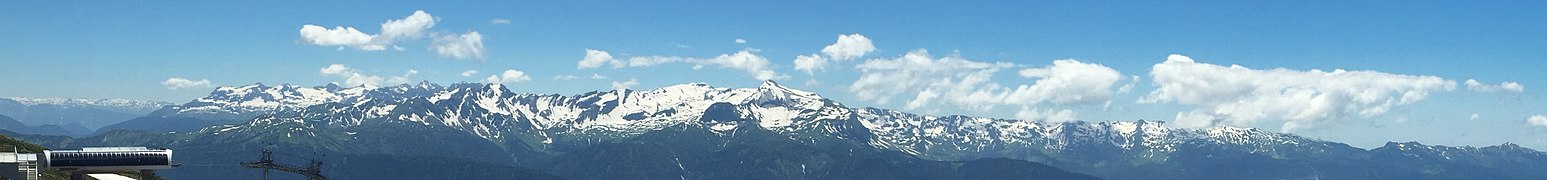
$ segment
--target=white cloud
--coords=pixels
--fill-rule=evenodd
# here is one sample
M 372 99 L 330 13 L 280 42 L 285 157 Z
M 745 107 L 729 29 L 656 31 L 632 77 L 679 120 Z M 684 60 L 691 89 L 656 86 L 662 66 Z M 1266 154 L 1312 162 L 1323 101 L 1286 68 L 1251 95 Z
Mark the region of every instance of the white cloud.
M 489 22 L 489 24 L 494 25 L 512 24 L 512 21 L 508 19 L 494 18 L 496 19 L 491 19 Z
M 733 41 L 737 44 L 745 44 L 748 42 L 744 39 L 738 38 Z
M 686 62 L 687 58 L 678 57 L 674 56 L 637 56 L 635 57 L 629 57 L 627 65 L 630 67 L 646 67 L 661 64 L 679 62 Z M 613 66 L 616 68 L 618 66 Z
M 531 78 L 521 71 L 515 70 L 506 70 L 500 74 L 492 75 L 484 80 L 488 83 L 503 84 L 514 84 L 524 82 L 530 80 Z
M 579 78 L 578 76 L 570 75 L 559 75 L 554 77 L 553 76 L 553 80 L 573 80 Z
M 801 70 L 806 72 L 809 74 L 814 74 L 813 70 L 814 71 L 819 70 L 825 70 L 828 60 L 824 57 L 814 54 L 810 55 L 801 55 L 797 56 L 795 60 L 795 64 L 794 68 L 797 70 Z
M 1135 75 L 1131 76 L 1128 83 L 1124 85 L 1119 88 L 1117 93 L 1126 93 L 1130 92 L 1137 83 L 1142 80 L 1139 76 Z
M 693 68 L 697 69 L 706 64 L 712 64 L 727 68 L 735 69 L 744 71 L 748 73 L 758 80 L 768 80 L 781 78 L 781 75 L 774 71 L 769 67 L 770 63 L 766 58 L 753 54 L 748 51 L 744 50 L 733 54 L 723 54 L 714 58 L 695 61 L 698 65 Z
M 1026 120 L 1049 122 L 1064 122 L 1076 120 L 1076 115 L 1072 110 L 1064 109 L 1055 111 L 1051 109 L 1043 110 L 1027 106 L 1023 106 L 1021 110 L 1016 114 L 1016 118 Z
M 915 109 L 923 106 L 928 104 L 935 99 L 939 97 L 939 94 L 932 89 L 927 89 L 917 93 L 917 95 L 914 99 L 909 101 L 905 106 L 905 108 L 910 109 Z
M 849 86 L 849 91 L 861 100 L 885 104 L 895 97 L 911 97 L 904 108 L 913 109 L 928 107 L 953 107 L 965 110 L 986 111 L 1000 105 L 1016 105 L 1021 107 L 1021 112 L 1017 113 L 1018 118 L 1041 121 L 1063 121 L 1075 119 L 1071 110 L 1045 110 L 1034 108 L 1039 105 L 1094 105 L 1110 101 L 1113 85 L 1124 77 L 1116 71 L 1101 65 L 1082 63 L 1075 60 L 1059 60 L 1045 67 L 1023 69 L 1021 73 L 1023 77 L 1037 80 L 1024 85 L 1006 86 L 993 82 L 993 76 L 1002 70 L 1019 66 L 1011 63 L 997 62 L 978 62 L 955 56 L 937 58 L 930 56 L 926 50 L 916 50 L 894 59 L 872 59 L 855 66 L 861 73 L 859 79 Z
M 855 34 L 840 34 L 835 43 L 824 47 L 821 51 L 823 55 L 814 54 L 808 55 L 798 55 L 794 61 L 794 68 L 808 73 L 814 75 L 814 71 L 823 71 L 830 65 L 829 61 L 845 61 L 855 59 L 863 56 L 875 50 L 871 40 L 857 33 Z
M 605 65 L 610 65 L 616 68 L 624 66 L 622 62 L 614 58 L 608 52 L 599 50 L 589 49 L 585 49 L 586 53 L 582 60 L 577 63 L 577 69 L 581 69 L 596 68 L 601 67 Z
M 849 91 L 855 94 L 858 99 L 884 104 L 888 103 L 891 98 L 898 96 L 912 96 L 915 102 L 930 102 L 926 99 L 942 98 L 947 103 L 977 107 L 968 109 L 984 109 L 995 104 L 982 102 L 994 97 L 977 97 L 973 95 L 986 95 L 1001 94 L 1006 89 L 990 80 L 992 75 L 1000 70 L 1013 67 L 1013 64 L 1000 62 L 994 63 L 972 61 L 954 56 L 949 56 L 936 59 L 924 50 L 916 50 L 894 59 L 872 59 L 854 67 L 862 72 L 860 77 L 849 87 Z
M 1472 113 L 1469 117 L 1470 120 L 1476 120 L 1480 118 L 1480 117 L 1479 113 L 1474 113 L 1476 112 Z
M 359 31 L 352 27 L 336 27 L 332 29 L 316 25 L 306 24 L 300 30 L 300 34 L 305 41 L 312 44 L 323 46 L 357 46 L 369 44 L 373 36 Z
M 460 73 L 460 76 L 465 77 L 470 77 L 477 74 L 480 71 L 474 70 L 467 70 Z
M 202 79 L 195 81 L 179 77 L 172 77 L 162 82 L 163 85 L 172 90 L 183 89 L 206 88 L 214 86 L 206 79 Z
M 583 78 L 581 76 L 569 75 L 560 75 L 554 77 L 554 80 L 571 80 Z M 597 80 L 607 79 L 609 77 L 598 74 L 593 74 L 591 75 L 584 78 L 590 79 Z
M 1329 72 L 1318 70 L 1301 71 L 1285 69 L 1257 70 L 1235 65 L 1225 66 L 1195 62 L 1189 57 L 1172 54 L 1167 60 L 1152 67 L 1151 73 L 1152 81 L 1158 88 L 1139 100 L 1140 103 L 1174 103 L 1201 106 L 1191 112 L 1178 114 L 1175 125 L 1186 127 L 1206 127 L 1226 124 L 1242 126 L 1261 120 L 1284 120 L 1281 131 L 1289 132 L 1299 128 L 1312 126 L 1321 121 L 1338 120 L 1353 116 L 1368 118 L 1384 114 L 1393 107 L 1421 101 L 1434 91 L 1449 91 L 1455 89 L 1455 82 L 1432 76 L 1399 75 L 1372 71 L 1347 71 L 1339 69 Z
M 335 26 L 331 29 L 322 26 L 309 24 L 303 25 L 299 32 L 303 40 L 314 45 L 325 46 L 344 46 L 353 47 L 360 50 L 373 51 L 385 50 L 388 46 L 392 46 L 397 41 L 407 39 L 415 39 L 423 36 L 425 31 L 435 25 L 436 18 L 423 11 L 415 11 L 414 13 L 402 19 L 389 20 L 381 25 L 382 33 L 377 35 L 366 34 L 352 27 Z M 402 48 L 393 46 L 398 50 Z
M 860 34 L 856 33 L 854 34 L 844 35 L 840 34 L 836 42 L 823 48 L 821 52 L 836 60 L 849 60 L 857 58 L 875 50 L 871 40 Z
M 1118 81 L 1124 78 L 1120 73 L 1113 69 L 1097 64 L 1082 63 L 1076 60 L 1070 59 L 1066 60 L 1055 60 L 1052 65 L 1041 68 L 1027 68 L 1018 72 L 1021 76 L 1031 78 L 1039 78 L 1032 86 L 1023 85 L 1018 87 L 1005 99 L 1011 102 L 1018 102 L 1033 103 L 1046 101 L 1055 104 L 1094 104 L 1106 102 L 1111 99 L 1112 95 L 1111 87 Z
M 1526 120 L 1529 125 L 1540 127 L 1547 127 L 1547 116 L 1545 116 L 1540 114 L 1536 114 L 1527 118 Z
M 1519 93 L 1523 92 L 1523 86 L 1515 82 L 1503 82 L 1497 85 L 1493 85 L 1485 84 L 1479 82 L 1473 79 L 1469 79 L 1464 82 L 1468 90 L 1479 92 L 1494 92 L 1503 91 L 1508 92 Z
M 403 75 L 386 77 L 370 75 L 365 74 L 341 64 L 332 64 L 319 70 L 319 73 L 325 76 L 331 76 L 343 79 L 344 83 L 341 85 L 350 86 L 357 86 L 361 85 L 372 86 L 391 85 L 407 83 L 412 81 L 412 77 L 418 73 L 416 70 L 409 69 Z
M 622 82 L 614 81 L 611 84 L 613 89 L 620 89 L 618 90 L 624 89 L 628 89 L 638 85 L 637 79 L 633 78 L 629 78 L 631 80 Z
M 693 69 L 701 69 L 708 65 L 713 65 L 726 68 L 744 71 L 759 80 L 782 79 L 788 77 L 772 70 L 768 59 L 753 53 L 749 50 L 743 50 L 736 53 L 730 54 L 724 54 L 711 58 L 688 58 L 673 56 L 647 56 L 629 57 L 627 64 L 628 67 L 645 67 L 670 63 L 689 63 L 694 64 Z M 621 62 L 614 59 L 604 51 L 594 50 L 588 50 L 587 57 L 577 64 L 580 69 L 599 67 L 603 64 L 611 64 L 616 68 L 622 68 Z
M 422 37 L 427 29 L 433 27 L 438 19 L 421 10 L 416 10 L 414 13 L 402 19 L 389 20 L 381 25 L 382 32 L 379 36 L 385 40 L 408 39 Z
M 457 35 L 451 35 L 437 36 L 430 47 L 439 55 L 459 59 L 476 59 L 480 60 L 484 59 L 484 53 L 485 49 L 482 40 L 482 36 L 479 32 L 474 31 L 465 34 Z

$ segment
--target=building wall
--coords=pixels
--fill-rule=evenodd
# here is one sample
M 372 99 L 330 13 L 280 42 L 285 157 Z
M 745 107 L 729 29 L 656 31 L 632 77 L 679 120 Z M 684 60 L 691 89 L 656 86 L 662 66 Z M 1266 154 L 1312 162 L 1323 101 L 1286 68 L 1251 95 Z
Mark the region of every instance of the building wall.
M 20 169 L 20 164 L 16 163 L 0 163 L 0 179 L 13 180 L 24 180 L 34 178 L 36 177 L 28 178 Z

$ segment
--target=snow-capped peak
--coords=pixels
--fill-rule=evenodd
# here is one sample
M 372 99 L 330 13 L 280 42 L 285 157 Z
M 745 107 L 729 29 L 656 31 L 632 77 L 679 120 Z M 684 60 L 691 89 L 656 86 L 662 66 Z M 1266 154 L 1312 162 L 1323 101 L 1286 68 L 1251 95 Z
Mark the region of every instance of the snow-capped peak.
M 173 108 L 176 113 L 207 114 L 233 114 L 244 115 L 294 111 L 305 107 L 324 103 L 341 101 L 351 94 L 341 93 L 357 88 L 339 89 L 334 86 L 304 87 L 287 84 L 283 84 L 276 86 L 268 86 L 261 83 L 256 83 L 251 85 L 239 86 L 227 86 L 217 88 L 207 96 Z
M 16 97 L 5 97 L 0 99 L 7 99 L 21 104 L 24 106 L 29 106 L 48 105 L 70 107 L 91 107 L 120 112 L 131 113 L 143 113 L 153 111 L 169 105 L 173 105 L 172 103 L 153 101 L 123 99 L 119 98 L 105 99 L 66 98 L 38 98 Z

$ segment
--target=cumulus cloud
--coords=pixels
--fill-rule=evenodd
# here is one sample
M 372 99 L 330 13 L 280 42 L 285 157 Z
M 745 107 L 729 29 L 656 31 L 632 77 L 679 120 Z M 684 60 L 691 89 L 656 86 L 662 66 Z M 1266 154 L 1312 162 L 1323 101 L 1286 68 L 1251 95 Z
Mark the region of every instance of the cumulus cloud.
M 1469 117 L 1470 120 L 1476 120 L 1480 118 L 1480 115 L 1479 114 L 1474 112 L 1475 113 L 1472 113 Z
M 1523 92 L 1523 86 L 1515 82 L 1503 82 L 1499 84 L 1495 85 L 1485 84 L 1479 82 L 1473 79 L 1469 79 L 1464 82 L 1467 89 L 1478 92 L 1497 92 L 1501 91 L 1508 92 L 1519 93 Z
M 1138 101 L 1142 103 L 1174 103 L 1201 106 L 1191 112 L 1178 113 L 1175 125 L 1186 127 L 1204 127 L 1228 124 L 1242 126 L 1261 120 L 1283 120 L 1281 131 L 1290 132 L 1298 128 L 1310 127 L 1319 122 L 1354 117 L 1368 118 L 1384 114 L 1394 107 L 1421 101 L 1434 91 L 1452 91 L 1456 82 L 1432 76 L 1399 75 L 1372 71 L 1347 71 L 1339 69 L 1329 72 L 1318 70 L 1301 71 L 1285 69 L 1257 70 L 1236 65 L 1224 66 L 1196 62 L 1187 56 L 1172 54 L 1165 61 L 1153 66 L 1151 71 L 1152 83 L 1158 87 Z
M 342 79 L 345 81 L 341 85 L 350 86 L 358 86 L 362 85 L 367 86 L 380 86 L 386 84 L 404 84 L 412 81 L 412 77 L 418 73 L 416 70 L 407 70 L 403 75 L 385 77 L 365 74 L 341 64 L 332 64 L 319 70 L 319 73 L 325 76 L 330 76 Z
M 993 81 L 994 74 L 1020 65 L 1002 62 L 978 62 L 955 56 L 936 58 L 924 50 L 915 50 L 895 59 L 872 59 L 855 66 L 861 73 L 860 78 L 850 85 L 848 90 L 861 100 L 885 104 L 895 97 L 912 97 L 905 104 L 906 109 L 915 109 L 925 107 L 956 107 L 966 110 L 987 111 L 999 105 L 1016 105 L 1022 107 L 1016 118 L 1041 121 L 1065 121 L 1074 119 L 1074 113 L 1070 110 L 1038 109 L 1039 105 L 1073 106 L 1098 104 L 1110 101 L 1113 85 L 1125 77 L 1116 71 L 1101 65 L 1084 63 L 1074 60 L 1059 60 L 1048 66 L 1021 69 L 1020 74 L 1029 80 L 1035 79 L 1028 84 L 1006 86 Z
M 325 46 L 344 46 L 353 47 L 360 50 L 373 51 L 384 50 L 399 40 L 419 38 L 423 36 L 426 30 L 434 26 L 436 18 L 423 11 L 415 11 L 414 13 L 402 19 L 389 20 L 381 25 L 382 32 L 376 35 L 368 34 L 362 32 L 353 27 L 336 26 L 330 29 L 319 25 L 305 24 L 300 30 L 300 34 L 303 40 L 314 45 Z
M 524 82 L 532 79 L 522 71 L 514 70 L 506 70 L 500 74 L 492 75 L 485 79 L 485 82 L 489 83 L 502 84 L 514 84 Z
M 748 42 L 744 39 L 738 38 L 733 41 L 737 44 L 745 44 Z
M 836 42 L 823 48 L 821 52 L 836 60 L 848 60 L 857 58 L 875 50 L 871 40 L 860 34 L 856 33 L 855 34 L 839 35 Z
M 1531 116 L 1526 119 L 1527 123 L 1532 126 L 1541 127 L 1547 128 L 1547 116 L 1541 115 L 1542 114 L 1538 114 Z
M 608 77 L 603 75 L 592 73 L 594 74 L 589 77 L 591 79 L 596 79 L 598 80 L 603 79 L 607 79 Z
M 173 77 L 165 80 L 161 83 L 168 89 L 174 90 L 181 89 L 207 88 L 213 86 L 209 80 L 205 79 L 201 79 L 196 81 L 183 78 L 179 77 Z
M 582 60 L 577 63 L 577 69 L 583 69 L 596 68 L 601 67 L 606 65 L 610 65 L 615 68 L 624 66 L 622 62 L 614 58 L 608 52 L 599 50 L 589 49 L 585 49 L 586 53 Z
M 689 58 L 674 56 L 641 56 L 628 58 L 627 67 L 645 67 L 663 64 L 674 63 L 687 63 L 694 64 L 693 69 L 701 69 L 707 66 L 715 66 L 743 71 L 749 74 L 759 80 L 782 79 L 788 77 L 773 70 L 768 59 L 753 53 L 749 50 L 743 50 L 736 53 L 728 54 L 724 54 L 711 58 Z M 617 60 L 604 51 L 587 49 L 587 57 L 576 64 L 579 69 L 583 69 L 600 67 L 604 65 L 611 65 L 615 68 L 620 68 L 624 67 L 624 62 Z
M 512 21 L 508 19 L 494 18 L 496 19 L 491 19 L 489 22 L 489 24 L 494 25 L 512 24 Z
M 813 76 L 815 71 L 821 71 L 826 69 L 830 60 L 837 61 L 845 61 L 858 58 L 875 50 L 871 40 L 857 33 L 855 34 L 840 34 L 836 42 L 821 49 L 822 54 L 801 55 L 797 56 L 794 62 L 796 70 L 804 71 Z
M 363 50 L 382 50 L 385 46 L 377 45 L 369 45 L 374 35 L 365 34 L 352 27 L 335 27 L 331 29 L 324 27 L 315 25 L 307 24 L 300 29 L 300 36 L 308 43 L 323 46 L 354 46 Z
M 482 35 L 475 31 L 459 35 L 449 35 L 437 36 L 432 43 L 431 47 L 437 54 L 445 57 L 449 57 L 457 59 L 476 59 L 480 60 L 484 59 L 484 45 L 482 41 Z
M 1027 68 L 1019 71 L 1019 75 L 1030 78 L 1038 78 L 1033 85 L 1023 85 L 1018 87 L 1006 98 L 1015 102 L 1050 102 L 1056 104 L 1090 104 L 1103 103 L 1111 99 L 1112 95 L 1111 87 L 1124 77 L 1115 70 L 1099 64 L 1082 63 L 1076 60 L 1067 59 L 1054 61 L 1052 65 L 1040 68 Z
M 633 78 L 630 78 L 630 80 L 622 82 L 614 81 L 611 84 L 613 89 L 628 89 L 638 85 L 637 79 Z
M 476 70 L 467 70 L 460 73 L 460 76 L 465 77 L 472 77 L 472 76 L 477 74 L 479 72 Z
M 795 60 L 795 64 L 794 69 L 804 71 L 810 74 L 814 74 L 814 72 L 812 71 L 825 70 L 828 60 L 824 57 L 814 54 L 810 55 L 801 55 L 797 56 Z
M 398 19 L 390 20 L 382 24 L 382 32 L 380 36 L 389 40 L 394 39 L 422 37 L 425 31 L 430 28 L 433 27 L 438 19 L 421 10 L 416 10 L 414 13 L 402 19 Z

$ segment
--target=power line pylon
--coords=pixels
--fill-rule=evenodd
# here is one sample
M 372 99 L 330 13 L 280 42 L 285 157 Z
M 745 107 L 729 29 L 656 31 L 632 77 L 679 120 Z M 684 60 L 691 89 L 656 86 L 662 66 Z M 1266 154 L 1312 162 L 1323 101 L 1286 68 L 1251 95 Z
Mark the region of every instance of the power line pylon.
M 273 151 L 266 149 L 262 151 L 262 155 L 258 161 L 254 162 L 247 162 L 241 163 L 242 167 L 261 169 L 263 170 L 263 179 L 266 180 L 268 179 L 269 170 L 275 170 L 298 174 L 305 176 L 310 180 L 328 180 L 328 177 L 321 175 L 321 169 L 322 161 L 317 159 L 312 159 L 310 163 L 304 168 L 303 168 L 275 163 L 272 158 Z

